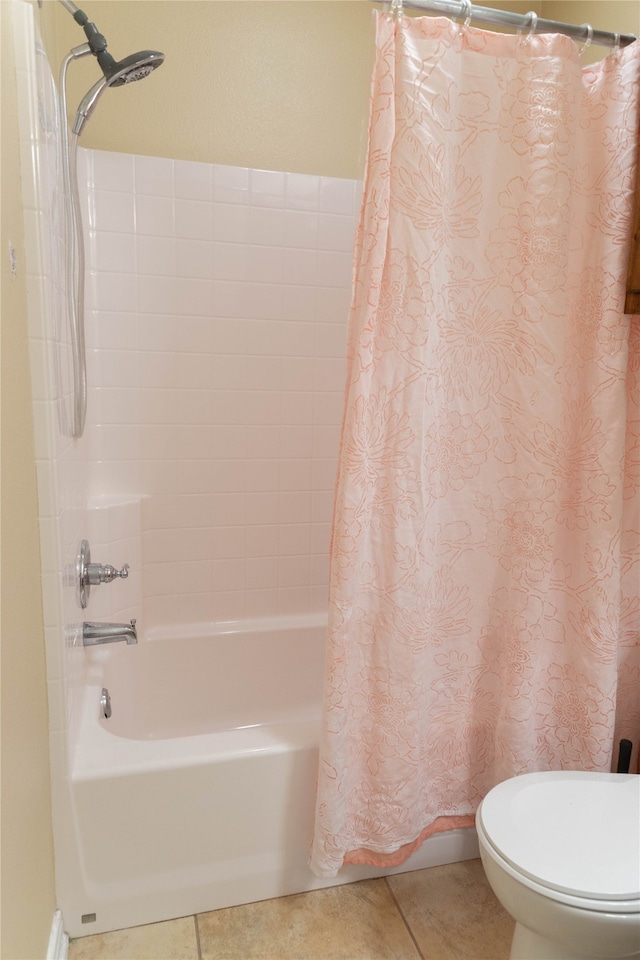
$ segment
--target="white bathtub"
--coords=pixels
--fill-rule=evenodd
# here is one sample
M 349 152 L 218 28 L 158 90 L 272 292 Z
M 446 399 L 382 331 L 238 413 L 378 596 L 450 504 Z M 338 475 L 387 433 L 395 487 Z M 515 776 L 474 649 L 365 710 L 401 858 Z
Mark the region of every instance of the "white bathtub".
M 461 830 L 433 837 L 401 868 L 387 872 L 365 867 L 346 867 L 336 881 L 315 878 L 307 864 L 313 821 L 326 624 L 325 616 L 311 616 L 219 625 L 205 631 L 170 630 L 143 638 L 136 647 L 120 643 L 88 650 L 90 681 L 86 691 L 71 780 L 80 877 L 73 900 L 64 907 L 65 928 L 74 937 L 196 913 L 365 878 L 479 856 L 474 830 Z M 110 720 L 100 719 L 99 702 L 102 687 L 109 688 L 113 712 Z

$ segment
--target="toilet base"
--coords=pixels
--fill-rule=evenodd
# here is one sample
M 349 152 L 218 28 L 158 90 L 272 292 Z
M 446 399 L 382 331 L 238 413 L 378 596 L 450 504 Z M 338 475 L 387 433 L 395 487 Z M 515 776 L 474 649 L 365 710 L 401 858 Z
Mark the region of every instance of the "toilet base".
M 511 947 L 510 960 L 586 960 L 575 953 L 569 954 L 563 946 L 554 943 L 516 922 L 514 934 Z
M 582 953 L 576 953 L 569 951 L 562 945 L 551 941 L 516 922 L 514 934 L 511 947 L 510 960 L 593 960 Z M 640 956 L 638 952 L 630 956 Z

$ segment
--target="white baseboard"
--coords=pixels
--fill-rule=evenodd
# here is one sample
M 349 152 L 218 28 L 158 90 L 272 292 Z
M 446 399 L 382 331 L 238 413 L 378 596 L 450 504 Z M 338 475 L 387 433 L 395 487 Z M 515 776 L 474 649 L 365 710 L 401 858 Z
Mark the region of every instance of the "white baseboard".
M 47 952 L 46 960 L 67 960 L 68 954 L 69 938 L 64 929 L 62 914 L 58 909 L 54 914 L 52 924 Z

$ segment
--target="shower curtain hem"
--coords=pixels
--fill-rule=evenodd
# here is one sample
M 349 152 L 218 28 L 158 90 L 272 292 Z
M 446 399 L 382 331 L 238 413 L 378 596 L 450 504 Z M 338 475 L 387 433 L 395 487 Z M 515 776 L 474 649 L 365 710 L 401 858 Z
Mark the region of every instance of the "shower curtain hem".
M 384 867 L 394 867 L 402 864 L 428 839 L 434 835 L 456 829 L 475 826 L 475 814 L 459 816 L 442 816 L 423 829 L 416 839 L 401 846 L 393 852 L 378 852 L 362 847 L 354 849 L 345 854 L 343 865 L 366 865 Z

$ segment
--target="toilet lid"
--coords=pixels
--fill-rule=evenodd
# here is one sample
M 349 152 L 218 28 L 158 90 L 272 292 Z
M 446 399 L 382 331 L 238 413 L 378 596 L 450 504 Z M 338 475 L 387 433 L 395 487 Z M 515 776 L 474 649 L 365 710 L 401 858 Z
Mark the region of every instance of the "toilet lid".
M 579 897 L 601 900 L 632 900 L 640 898 L 640 776 L 575 772 L 560 772 L 526 774 L 501 783 L 489 793 L 482 803 L 479 813 L 486 834 L 498 853 L 518 871 L 547 887 Z

